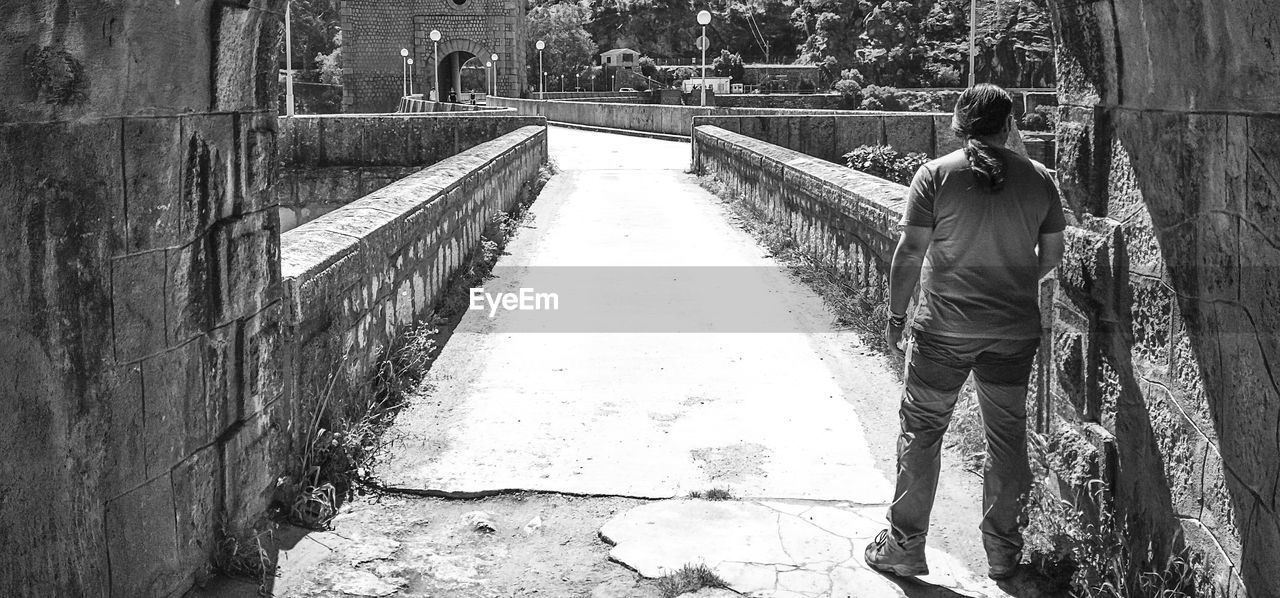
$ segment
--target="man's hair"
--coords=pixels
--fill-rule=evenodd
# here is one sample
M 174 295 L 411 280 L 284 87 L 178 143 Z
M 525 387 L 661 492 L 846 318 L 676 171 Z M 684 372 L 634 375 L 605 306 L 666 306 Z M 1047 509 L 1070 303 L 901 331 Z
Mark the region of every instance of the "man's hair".
M 991 191 L 998 191 L 1003 188 L 1006 176 L 1006 160 L 994 147 L 979 138 L 1000 133 L 1013 109 L 1012 97 L 1002 88 L 993 84 L 981 83 L 965 90 L 957 100 L 952 123 L 953 132 L 965 142 L 964 151 L 976 179 Z

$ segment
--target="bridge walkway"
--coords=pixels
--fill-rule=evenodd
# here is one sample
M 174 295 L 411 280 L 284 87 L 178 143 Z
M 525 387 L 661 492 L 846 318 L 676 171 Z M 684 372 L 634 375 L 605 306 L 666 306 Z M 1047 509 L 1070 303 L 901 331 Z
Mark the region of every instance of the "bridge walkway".
M 396 447 L 377 475 L 389 487 L 420 496 L 471 498 L 518 492 L 643 499 L 607 518 L 599 535 L 613 545 L 610 557 L 649 578 L 697 561 L 712 565 L 735 591 L 754 596 L 1004 596 L 972 556 L 979 539 L 975 521 L 951 547 L 967 546 L 961 555 L 930 549 L 932 575 L 915 582 L 896 582 L 872 572 L 862 562 L 862 548 L 884 526 L 883 511 L 891 496 L 892 414 L 900 388 L 887 360 L 867 347 L 855 332 L 838 327 L 820 297 L 790 274 L 691 173 L 688 144 L 557 128 L 550 132 L 551 155 L 559 170 L 531 209 L 532 218 L 508 246 L 483 291 L 493 297 L 555 294 L 556 309 L 505 310 L 482 299 L 483 309 L 467 312 L 433 367 L 421 397 L 403 411 L 389 433 Z M 734 501 L 688 500 L 688 493 L 727 489 Z M 877 412 L 871 422 L 860 418 L 860 405 Z M 881 439 L 873 453 L 868 435 Z M 945 532 L 935 542 L 947 549 Z

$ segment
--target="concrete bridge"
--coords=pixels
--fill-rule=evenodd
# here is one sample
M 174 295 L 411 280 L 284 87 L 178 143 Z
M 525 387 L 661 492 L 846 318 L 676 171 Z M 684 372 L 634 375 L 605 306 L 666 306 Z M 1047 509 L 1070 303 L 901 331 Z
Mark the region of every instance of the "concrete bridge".
M 407 440 L 384 467 L 382 482 L 404 491 L 462 497 L 518 488 L 568 494 L 609 494 L 655 502 L 630 503 L 601 522 L 617 559 L 646 574 L 702 557 L 740 590 L 825 596 L 846 587 L 852 595 L 999 595 L 976 577 L 959 533 L 939 542 L 939 575 L 930 586 L 904 587 L 866 576 L 853 549 L 874 526 L 888 470 L 877 396 L 893 400 L 893 367 L 859 351 L 863 345 L 846 331 L 832 328 L 814 295 L 781 274 L 758 244 L 726 222 L 722 206 L 685 172 L 745 198 L 774 233 L 875 304 L 880 297 L 902 189 L 827 161 L 850 142 L 888 142 L 907 149 L 944 152 L 949 146 L 937 116 L 820 113 L 681 113 L 669 121 L 622 104 L 571 107 L 508 100 L 510 110 L 276 120 L 271 49 L 282 2 L 12 4 L 0 10 L 0 193 L 12 212 L 3 222 L 0 418 L 0 594 L 30 596 L 181 596 L 219 565 L 229 568 L 271 528 L 267 514 L 312 443 L 317 413 L 357 408 L 382 355 L 436 308 L 494 216 L 528 199 L 547 156 L 557 157 L 562 172 L 547 185 L 533 212 L 540 216 L 504 258 L 498 284 L 539 286 L 555 269 L 629 265 L 725 269 L 725 288 L 743 288 L 755 327 L 724 336 L 717 327 L 744 324 L 675 283 L 648 299 L 609 285 L 585 304 L 585 329 L 547 334 L 565 321 L 468 316 L 436 364 L 436 396 L 412 403 L 393 427 Z M 1047 486 L 1087 515 L 1116 513 L 1137 569 L 1185 553 L 1212 586 L 1230 595 L 1280 596 L 1280 396 L 1274 375 L 1280 77 L 1276 8 L 1262 1 L 1184 2 L 1200 19 L 1179 19 L 1180 11 L 1147 11 L 1143 2 L 1052 2 L 1062 84 L 1056 148 L 1059 181 L 1073 216 L 1067 261 L 1043 291 L 1045 340 L 1034 384 L 1033 429 L 1044 441 Z M 689 143 L 618 138 L 546 128 L 551 110 L 583 110 L 603 128 L 644 128 L 634 118 L 653 118 Z M 654 323 L 651 300 L 688 306 L 689 319 L 672 324 L 702 329 L 649 337 L 624 328 L 627 322 Z M 757 536 L 710 536 L 727 530 L 777 531 L 766 555 L 714 552 Z M 656 500 L 727 484 L 744 499 L 732 504 Z M 406 512 L 364 511 L 365 521 L 398 521 Z M 785 362 L 796 374 L 783 381 L 767 368 Z M 637 320 L 610 319 L 608 309 L 632 308 Z M 684 524 L 689 521 L 726 521 L 717 531 Z M 366 566 L 358 579 L 393 583 Z M 624 329 L 592 334 L 586 322 Z

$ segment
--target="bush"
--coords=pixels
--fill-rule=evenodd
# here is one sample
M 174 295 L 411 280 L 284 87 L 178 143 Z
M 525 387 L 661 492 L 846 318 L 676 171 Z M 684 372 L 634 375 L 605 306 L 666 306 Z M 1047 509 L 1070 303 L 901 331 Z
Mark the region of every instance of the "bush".
M 924 153 L 901 153 L 889 146 L 883 145 L 870 146 L 863 145 L 844 155 L 847 167 L 903 185 L 909 185 L 918 168 L 930 160 Z
M 855 80 L 851 78 L 843 78 L 834 84 L 833 89 L 840 94 L 845 108 L 850 109 L 856 109 L 863 104 L 863 97 L 862 86 Z
M 1032 112 L 1025 113 L 1019 124 L 1019 128 L 1024 131 L 1052 132 L 1056 129 L 1057 117 L 1057 110 L 1055 106 L 1039 106 Z
M 901 111 L 906 109 L 899 96 L 899 90 L 892 87 L 872 85 L 864 87 L 862 91 L 864 97 L 862 108 L 868 110 Z

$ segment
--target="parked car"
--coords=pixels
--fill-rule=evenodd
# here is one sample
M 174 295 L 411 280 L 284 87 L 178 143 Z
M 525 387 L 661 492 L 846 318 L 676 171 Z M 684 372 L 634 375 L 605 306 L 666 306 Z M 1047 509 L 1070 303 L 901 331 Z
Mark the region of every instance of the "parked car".
M 623 87 L 619 89 L 619 92 L 636 92 L 638 91 L 634 88 L 628 87 Z

